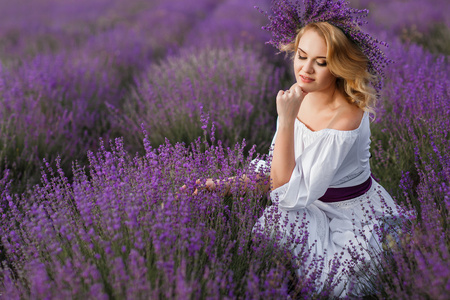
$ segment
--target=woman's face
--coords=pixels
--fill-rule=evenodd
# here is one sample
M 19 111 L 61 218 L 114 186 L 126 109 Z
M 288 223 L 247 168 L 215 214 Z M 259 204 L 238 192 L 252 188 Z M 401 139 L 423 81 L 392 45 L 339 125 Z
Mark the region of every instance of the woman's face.
M 335 87 L 336 77 L 332 75 L 327 66 L 326 56 L 327 52 L 327 46 L 325 40 L 314 30 L 308 29 L 301 37 L 294 61 L 294 70 L 296 79 L 303 91 L 309 93 L 313 92 L 330 90 L 334 91 Z

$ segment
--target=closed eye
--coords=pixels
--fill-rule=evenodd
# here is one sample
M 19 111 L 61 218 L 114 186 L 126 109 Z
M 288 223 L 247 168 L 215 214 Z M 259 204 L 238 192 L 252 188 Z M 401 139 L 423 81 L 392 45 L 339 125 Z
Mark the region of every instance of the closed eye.
M 316 61 L 316 64 L 319 66 L 323 67 L 327 66 L 327 62 L 326 61 L 324 62 L 320 62 Z M 304 60 L 308 58 L 306 56 L 302 56 L 299 54 L 298 53 L 298 57 L 300 60 Z
M 327 62 L 326 61 L 322 62 L 317 61 L 317 59 L 326 59 L 326 57 L 324 56 L 320 56 L 316 57 L 316 64 L 319 66 L 323 67 L 327 66 Z M 300 60 L 304 60 L 308 58 L 307 57 L 300 54 L 301 53 L 308 54 L 300 48 L 298 48 L 298 57 Z

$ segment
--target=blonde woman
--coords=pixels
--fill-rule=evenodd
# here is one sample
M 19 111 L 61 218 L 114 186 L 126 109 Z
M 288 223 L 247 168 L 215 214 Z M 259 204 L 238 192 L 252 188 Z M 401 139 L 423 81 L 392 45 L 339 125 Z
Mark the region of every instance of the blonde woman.
M 370 162 L 370 115 L 381 86 L 380 82 L 381 70 L 388 61 L 378 47 L 377 41 L 359 29 L 359 19 L 364 12 L 349 8 L 345 1 L 306 1 L 302 3 L 286 1 L 274 1 L 272 8 L 273 14 L 269 16 L 271 23 L 264 28 L 273 33 L 273 39 L 269 42 L 279 49 L 293 54 L 293 68 L 296 81 L 289 90 L 280 90 L 276 98 L 278 117 L 270 168 L 271 191 L 270 195 L 273 205 L 267 208 L 255 227 L 255 231 L 269 232 L 291 247 L 295 258 L 299 260 L 298 276 L 309 276 L 321 265 L 320 281 L 324 284 L 331 279 L 328 284 L 335 285 L 335 295 L 357 294 L 362 282 L 368 282 L 374 258 L 380 251 L 380 231 L 376 229 L 397 213 L 397 208 L 390 195 L 371 177 Z M 365 279 L 360 275 L 364 272 Z
M 272 38 L 269 42 L 280 50 L 292 54 L 295 83 L 287 90 L 280 90 L 276 98 L 276 104 L 278 116 L 276 131 L 272 142 L 271 161 L 270 167 L 265 161 L 255 161 L 256 169 L 263 166 L 270 169 L 270 184 L 260 187 L 270 192 L 271 206 L 267 207 L 254 228 L 254 233 L 268 235 L 291 248 L 299 277 L 310 277 L 332 290 L 334 296 L 355 295 L 359 296 L 370 287 L 371 278 L 377 258 L 381 251 L 382 227 L 395 220 L 399 211 L 392 198 L 383 187 L 372 178 L 370 166 L 370 117 L 381 87 L 382 69 L 389 61 L 377 45 L 381 43 L 360 30 L 361 20 L 368 12 L 348 7 L 348 3 L 342 0 L 309 0 L 299 1 L 279 0 L 272 3 L 273 14 L 268 15 L 270 22 L 264 29 L 272 31 Z M 208 178 L 202 189 L 215 190 L 218 182 Z M 231 178 L 226 182 L 218 183 L 228 187 L 237 179 Z M 239 179 L 246 182 L 245 176 Z

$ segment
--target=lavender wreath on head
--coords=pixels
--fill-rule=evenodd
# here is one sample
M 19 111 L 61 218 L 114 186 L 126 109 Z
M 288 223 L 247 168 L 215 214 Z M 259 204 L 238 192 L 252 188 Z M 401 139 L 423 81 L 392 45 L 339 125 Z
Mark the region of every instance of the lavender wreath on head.
M 272 38 L 267 42 L 278 49 L 283 45 L 289 44 L 295 40 L 299 29 L 311 23 L 327 22 L 343 31 L 345 35 L 357 45 L 368 59 L 368 72 L 377 77 L 372 83 L 378 94 L 382 87 L 382 79 L 384 76 L 383 68 L 392 61 L 388 59 L 378 45 L 387 46 L 387 43 L 378 40 L 364 32 L 359 27 L 368 22 L 362 19 L 367 17 L 368 13 L 367 9 L 361 10 L 349 7 L 349 2 L 342 0 L 298 0 L 294 2 L 289 0 L 273 0 L 271 8 L 273 14 L 259 10 L 269 18 L 269 24 L 261 28 L 272 33 Z

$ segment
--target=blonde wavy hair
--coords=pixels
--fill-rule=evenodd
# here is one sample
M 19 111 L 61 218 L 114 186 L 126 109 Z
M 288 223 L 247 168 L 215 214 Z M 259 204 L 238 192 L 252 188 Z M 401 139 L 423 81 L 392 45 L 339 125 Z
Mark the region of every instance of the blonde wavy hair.
M 308 30 L 314 30 L 325 39 L 327 47 L 327 57 L 326 55 L 327 66 L 332 74 L 337 78 L 336 83 L 337 87 L 345 96 L 349 103 L 353 103 L 363 110 L 374 114 L 373 106 L 374 108 L 377 97 L 376 91 L 371 84 L 375 77 L 367 71 L 368 59 L 356 44 L 347 38 L 343 32 L 338 28 L 326 22 L 319 23 L 311 23 L 300 29 L 294 42 L 281 46 L 280 50 L 289 53 L 293 53 L 292 59 L 294 59 L 298 48 L 299 42 L 303 34 Z

